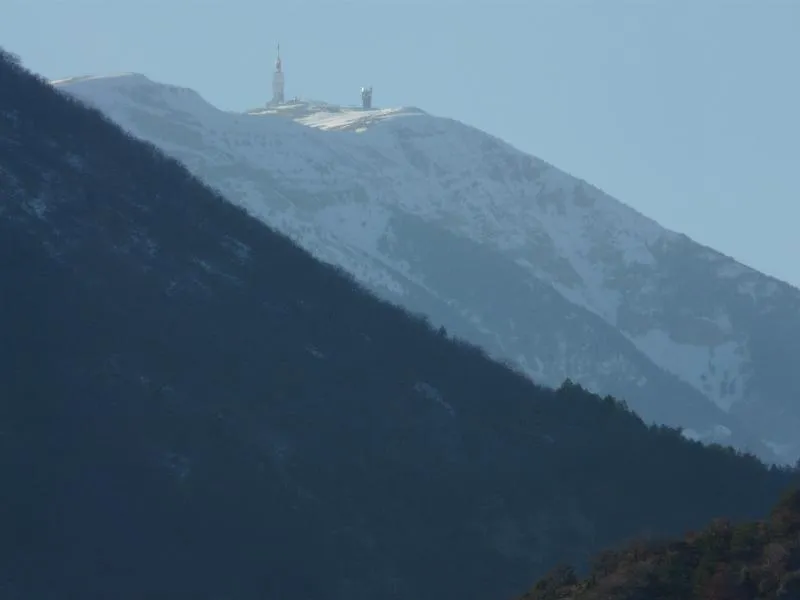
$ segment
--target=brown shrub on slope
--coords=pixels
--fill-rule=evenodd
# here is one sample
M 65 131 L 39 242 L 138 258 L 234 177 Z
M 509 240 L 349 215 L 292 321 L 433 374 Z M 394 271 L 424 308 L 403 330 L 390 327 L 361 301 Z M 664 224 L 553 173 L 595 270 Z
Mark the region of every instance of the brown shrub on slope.
M 521 600 L 800 600 L 800 489 L 785 494 L 765 521 L 736 524 L 721 519 L 714 521 L 703 531 L 689 534 L 681 541 L 637 541 L 622 549 L 603 552 L 595 560 L 587 578 L 580 582 L 571 567 L 560 567 L 538 582 Z

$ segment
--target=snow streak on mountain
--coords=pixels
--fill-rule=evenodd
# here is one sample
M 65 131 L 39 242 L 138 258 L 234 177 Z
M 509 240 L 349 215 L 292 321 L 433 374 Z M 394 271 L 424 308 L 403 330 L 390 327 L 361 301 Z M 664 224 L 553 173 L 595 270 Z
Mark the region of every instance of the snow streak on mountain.
M 131 133 L 158 146 L 233 201 L 289 236 L 323 260 L 341 266 L 381 296 L 428 316 L 433 322 L 515 364 L 540 383 L 556 385 L 568 377 L 598 392 L 622 397 L 646 419 L 685 427 L 686 436 L 732 443 L 769 460 L 794 461 L 800 454 L 794 432 L 800 429 L 800 373 L 793 367 L 800 352 L 800 291 L 666 229 L 599 190 L 475 128 L 413 108 L 348 108 L 317 102 L 298 102 L 241 113 L 222 112 L 191 90 L 157 83 L 137 73 L 114 76 L 74 78 L 53 82 L 59 88 L 95 106 Z

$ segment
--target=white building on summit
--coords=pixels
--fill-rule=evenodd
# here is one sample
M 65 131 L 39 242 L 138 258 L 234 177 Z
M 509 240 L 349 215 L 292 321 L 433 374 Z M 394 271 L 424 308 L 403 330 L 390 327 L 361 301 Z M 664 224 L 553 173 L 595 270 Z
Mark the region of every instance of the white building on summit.
M 272 79 L 272 98 L 266 105 L 266 107 L 287 104 L 285 96 L 285 86 L 284 73 L 282 67 L 282 61 L 280 53 L 280 45 L 278 43 L 275 64 L 275 68 Z M 365 110 L 372 110 L 372 86 L 361 88 L 361 107 Z M 296 96 L 288 102 L 292 104 L 299 102 L 299 97 Z
M 372 108 L 372 86 L 368 87 L 361 87 L 362 109 L 368 110 Z
M 280 46 L 278 43 L 277 50 L 277 54 L 275 64 L 275 71 L 273 75 L 272 86 L 272 90 L 273 94 L 271 104 L 282 104 L 285 102 L 284 85 L 284 74 L 282 70 L 282 64 L 280 54 Z

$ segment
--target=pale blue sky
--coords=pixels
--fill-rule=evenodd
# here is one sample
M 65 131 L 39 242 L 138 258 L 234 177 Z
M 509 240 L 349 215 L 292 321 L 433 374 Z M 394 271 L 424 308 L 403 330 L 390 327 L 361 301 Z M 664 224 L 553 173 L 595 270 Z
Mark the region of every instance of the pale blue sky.
M 194 88 L 220 109 L 246 109 L 268 99 L 275 43 L 281 41 L 288 96 L 298 95 L 335 102 L 356 103 L 361 85 L 373 84 L 375 105 L 412 105 L 477 126 L 592 183 L 667 226 L 768 273 L 800 286 L 800 194 L 795 183 L 800 171 L 800 0 L 628 0 L 543 1 L 365 0 L 337 3 L 325 0 L 0 0 L 0 44 L 20 55 L 27 67 L 50 78 L 125 71 L 140 71 L 153 79 Z

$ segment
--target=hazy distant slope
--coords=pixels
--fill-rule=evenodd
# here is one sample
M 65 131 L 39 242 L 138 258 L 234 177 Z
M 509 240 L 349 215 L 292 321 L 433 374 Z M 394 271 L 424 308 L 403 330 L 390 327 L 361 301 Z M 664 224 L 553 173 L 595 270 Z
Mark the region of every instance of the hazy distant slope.
M 796 289 L 760 274 L 669 231 L 598 190 L 476 129 L 411 108 L 360 110 L 309 101 L 245 114 L 219 112 L 191 90 L 155 83 L 139 74 L 60 81 L 55 85 L 94 104 L 135 135 L 154 142 L 239 205 L 291 236 L 321 259 L 341 266 L 383 296 L 426 314 L 455 333 L 517 363 L 539 381 L 555 385 L 569 377 L 599 391 L 623 396 L 646 418 L 687 427 L 691 434 L 751 448 L 766 458 L 774 456 L 749 434 L 779 450 L 786 461 L 800 456 L 794 431 L 800 428 L 800 408 L 790 403 L 800 390 L 790 357 L 797 355 L 796 337 L 782 334 L 800 327 L 800 294 Z

